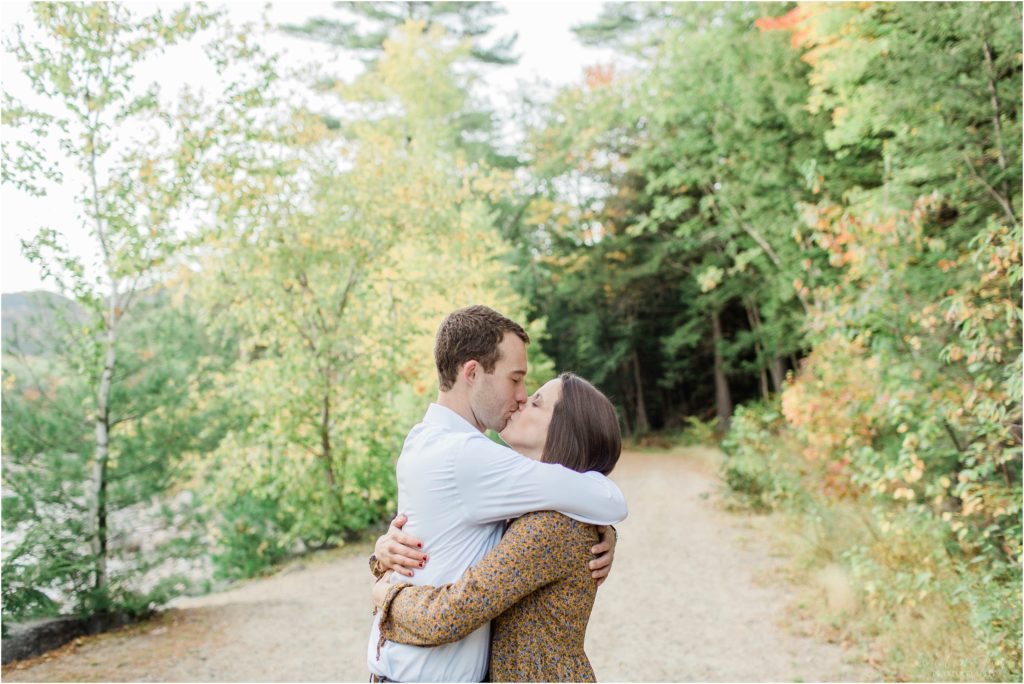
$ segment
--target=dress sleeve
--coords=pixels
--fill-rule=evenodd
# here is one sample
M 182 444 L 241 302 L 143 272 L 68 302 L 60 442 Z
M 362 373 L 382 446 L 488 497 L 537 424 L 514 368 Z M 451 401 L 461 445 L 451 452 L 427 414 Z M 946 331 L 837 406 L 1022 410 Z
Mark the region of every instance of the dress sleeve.
M 530 593 L 566 575 L 571 569 L 569 556 L 571 545 L 569 539 L 574 523 L 566 517 L 553 511 L 545 511 L 524 516 L 513 523 L 498 545 L 454 583 L 437 587 L 396 584 L 389 589 L 382 610 L 379 625 L 382 639 L 418 646 L 431 646 L 454 642 L 464 638 Z
M 498 445 L 481 435 L 471 441 L 463 453 L 456 455 L 454 473 L 457 487 L 468 519 L 478 523 L 501 521 L 521 516 L 528 512 L 549 510 L 558 511 L 578 521 L 598 525 L 616 524 L 625 518 L 628 511 L 623 493 L 610 479 L 597 472 L 580 473 L 556 464 L 535 461 L 508 448 Z

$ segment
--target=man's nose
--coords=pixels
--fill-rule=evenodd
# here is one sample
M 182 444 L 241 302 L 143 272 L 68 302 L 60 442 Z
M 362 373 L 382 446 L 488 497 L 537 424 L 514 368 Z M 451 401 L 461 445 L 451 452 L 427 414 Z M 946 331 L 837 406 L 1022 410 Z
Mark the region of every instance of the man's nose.
M 528 398 L 525 387 L 520 386 L 517 391 L 516 390 L 515 399 L 519 407 L 524 406 Z

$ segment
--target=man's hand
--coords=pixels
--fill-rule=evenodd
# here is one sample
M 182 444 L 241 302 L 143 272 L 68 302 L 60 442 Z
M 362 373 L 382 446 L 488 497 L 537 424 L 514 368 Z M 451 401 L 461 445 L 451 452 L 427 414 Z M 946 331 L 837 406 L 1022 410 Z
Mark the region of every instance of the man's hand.
M 407 523 L 407 516 L 399 514 L 391 523 L 388 532 L 376 541 L 374 553 L 378 561 L 385 567 L 407 577 L 413 577 L 413 571 L 409 568 L 423 568 L 427 560 L 427 555 L 422 550 L 423 545 L 421 540 L 404 533 L 400 530 Z
M 597 582 L 598 586 L 604 583 L 611 569 L 617 537 L 616 532 L 609 526 L 598 526 L 598 530 L 601 536 L 599 543 L 591 548 L 591 553 L 598 557 L 589 562 L 588 566 L 592 572 L 592 576 Z

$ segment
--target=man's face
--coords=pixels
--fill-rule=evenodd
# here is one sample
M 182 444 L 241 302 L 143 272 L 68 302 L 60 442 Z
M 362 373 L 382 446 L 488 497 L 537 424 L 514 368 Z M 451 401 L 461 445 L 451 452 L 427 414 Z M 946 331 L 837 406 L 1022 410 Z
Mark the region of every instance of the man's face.
M 525 377 L 527 373 L 526 344 L 513 333 L 506 333 L 503 340 L 499 346 L 500 356 L 492 373 L 486 373 L 481 366 L 477 368 L 476 381 L 473 386 L 470 399 L 472 410 L 478 422 L 485 427 L 499 432 L 504 429 L 512 413 L 518 410 L 526 401 Z

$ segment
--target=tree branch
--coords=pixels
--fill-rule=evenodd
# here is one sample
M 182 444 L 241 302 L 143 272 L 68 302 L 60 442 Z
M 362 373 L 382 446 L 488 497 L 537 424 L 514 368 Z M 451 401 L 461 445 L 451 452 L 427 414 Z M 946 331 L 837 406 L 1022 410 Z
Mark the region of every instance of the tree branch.
M 722 193 L 714 194 L 712 186 L 707 186 L 707 191 L 712 194 L 728 208 L 741 228 L 760 246 L 777 268 L 782 269 L 782 261 L 765 238 L 758 233 L 749 223 L 745 222 L 735 207 L 728 200 Z M 804 296 L 801 292 L 797 291 L 796 295 L 802 306 L 805 314 L 810 314 L 810 308 Z
M 994 81 L 994 66 L 991 51 L 987 41 L 983 41 L 983 48 L 988 75 L 987 82 L 993 114 L 992 119 L 996 139 L 997 157 L 1000 167 L 1004 172 L 1007 167 L 1003 143 L 1000 116 L 1000 104 Z M 1004 194 L 1007 190 L 1004 186 Z
M 1007 199 L 997 191 L 978 174 L 966 153 L 962 151 L 962 158 L 971 176 L 999 203 L 1011 225 L 1017 225 L 1017 220 L 1012 207 Z

